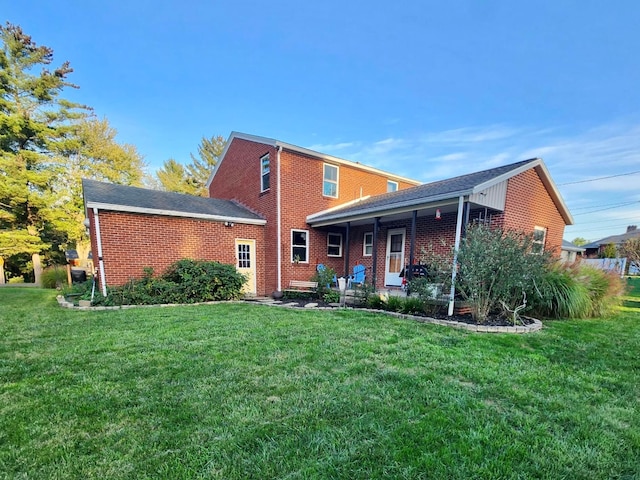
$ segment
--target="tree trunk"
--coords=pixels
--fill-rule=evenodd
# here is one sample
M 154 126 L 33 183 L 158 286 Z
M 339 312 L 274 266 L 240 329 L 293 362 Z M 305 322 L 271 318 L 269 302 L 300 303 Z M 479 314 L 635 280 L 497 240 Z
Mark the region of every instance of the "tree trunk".
M 43 270 L 41 262 L 40 255 L 36 253 L 37 254 L 32 254 L 32 260 L 34 273 L 35 281 L 36 286 L 42 286 L 42 270 Z
M 0 258 L 0 285 L 5 284 L 4 261 L 4 260 L 1 256 Z

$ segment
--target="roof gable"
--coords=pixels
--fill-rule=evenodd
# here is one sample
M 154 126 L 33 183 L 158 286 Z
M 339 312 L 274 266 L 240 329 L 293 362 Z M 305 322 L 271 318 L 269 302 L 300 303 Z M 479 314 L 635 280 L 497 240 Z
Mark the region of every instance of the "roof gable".
M 307 218 L 307 222 L 314 223 L 361 215 L 366 215 L 404 208 L 413 208 L 432 203 L 455 200 L 459 197 L 481 192 L 532 168 L 535 168 L 567 224 L 572 224 L 573 220 L 557 189 L 541 159 L 535 158 L 481 171 L 463 175 L 365 199 L 358 203 L 312 215 Z
M 220 159 L 212 171 L 206 184 L 208 190 L 218 170 L 220 165 L 225 159 L 227 153 L 234 139 L 239 139 L 258 143 L 299 153 L 303 155 L 339 165 L 343 165 L 377 174 L 388 178 L 395 181 L 399 181 L 419 186 L 421 182 L 355 162 L 325 154 L 309 149 L 266 137 L 257 136 L 234 131 L 230 135 L 220 156 Z
M 94 208 L 117 211 L 197 218 L 222 221 L 232 221 L 240 223 L 259 224 L 266 223 L 265 219 L 232 201 L 148 189 L 83 179 L 82 180 L 85 209 Z

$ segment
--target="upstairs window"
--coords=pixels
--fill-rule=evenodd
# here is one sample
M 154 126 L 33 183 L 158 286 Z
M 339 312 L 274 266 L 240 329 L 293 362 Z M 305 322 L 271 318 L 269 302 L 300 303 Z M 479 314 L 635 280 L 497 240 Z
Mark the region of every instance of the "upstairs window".
M 394 181 L 388 180 L 387 183 L 387 192 L 394 192 L 398 190 L 398 183 Z
M 267 191 L 270 187 L 270 158 L 268 152 L 266 155 L 262 156 L 260 160 L 261 166 L 261 192 Z
M 291 259 L 292 263 L 308 263 L 308 230 L 291 230 L 291 243 L 292 247 L 291 252 Z
M 327 255 L 330 257 L 342 257 L 342 234 L 332 233 L 328 233 L 328 240 Z
M 373 248 L 373 234 L 372 232 L 368 232 L 364 234 L 363 245 L 363 256 L 372 256 Z
M 532 247 L 532 253 L 537 254 L 542 254 L 544 251 L 547 229 L 542 227 L 538 227 L 534 227 Z
M 338 167 L 333 165 L 328 164 L 324 164 L 323 172 L 323 195 L 328 197 L 337 198 L 338 196 Z

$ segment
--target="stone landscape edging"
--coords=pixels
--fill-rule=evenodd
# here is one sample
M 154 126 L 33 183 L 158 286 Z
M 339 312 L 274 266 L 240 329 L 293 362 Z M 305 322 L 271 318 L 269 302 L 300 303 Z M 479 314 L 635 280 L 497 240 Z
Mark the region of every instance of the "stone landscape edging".
M 359 308 L 356 310 L 372 313 L 381 313 L 403 319 L 407 319 L 414 320 L 421 323 L 426 323 L 445 326 L 480 333 L 504 333 L 519 334 L 532 333 L 542 329 L 543 325 L 541 321 L 531 317 L 532 323 L 528 325 L 504 326 L 499 326 L 479 325 L 441 319 L 399 313 L 373 309 Z M 167 304 L 145 305 L 100 306 L 77 306 L 65 299 L 63 295 L 58 295 L 57 298 L 58 303 L 61 307 L 85 311 L 89 310 L 93 311 L 116 310 L 145 307 L 172 307 L 185 306 L 212 305 L 224 303 L 243 303 L 246 301 L 221 301 L 203 302 L 188 304 Z M 274 306 L 286 308 L 297 308 L 304 309 L 304 307 L 293 307 L 272 302 L 256 302 L 254 301 L 250 303 L 256 303 L 268 306 Z M 318 309 L 332 310 L 336 307 L 319 307 Z

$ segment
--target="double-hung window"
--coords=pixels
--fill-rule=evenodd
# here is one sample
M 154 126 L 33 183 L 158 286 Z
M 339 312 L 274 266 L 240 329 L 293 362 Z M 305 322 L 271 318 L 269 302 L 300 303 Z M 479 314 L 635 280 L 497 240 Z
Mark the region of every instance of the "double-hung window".
M 324 164 L 323 167 L 323 195 L 329 197 L 338 198 L 338 167 L 334 165 Z
M 547 229 L 545 228 L 536 226 L 534 228 L 532 246 L 532 253 L 537 254 L 542 254 L 544 251 Z
M 261 165 L 261 192 L 267 191 L 270 187 L 270 158 L 268 153 L 261 157 L 260 161 Z
M 309 246 L 308 241 L 309 236 L 307 230 L 291 230 L 291 261 L 294 263 L 308 263 L 308 250 Z
M 372 256 L 373 248 L 373 234 L 372 232 L 368 232 L 364 234 L 363 245 L 363 256 Z
M 398 182 L 393 181 L 391 180 L 387 180 L 387 192 L 394 192 L 398 190 Z
M 336 233 L 328 233 L 327 240 L 328 245 L 327 250 L 327 255 L 330 257 L 342 257 L 342 234 Z

